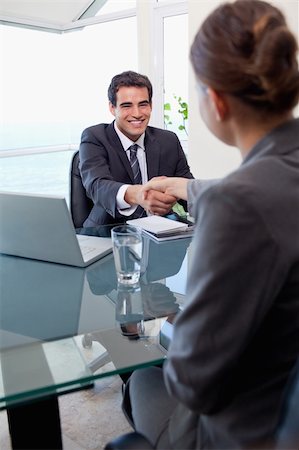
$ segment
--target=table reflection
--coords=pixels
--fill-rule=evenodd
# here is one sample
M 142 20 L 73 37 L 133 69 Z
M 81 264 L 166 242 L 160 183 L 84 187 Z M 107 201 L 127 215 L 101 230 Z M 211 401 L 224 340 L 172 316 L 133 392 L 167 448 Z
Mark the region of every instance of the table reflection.
M 179 239 L 179 240 L 157 243 L 145 237 L 143 241 L 142 273 L 140 279 L 140 284 L 146 284 L 173 276 L 179 272 L 191 241 L 191 239 Z M 118 284 L 115 269 L 113 256 L 111 255 L 100 262 L 102 264 L 91 266 L 87 274 L 87 278 L 91 291 L 96 295 L 106 295 L 117 289 Z
M 115 270 L 113 257 L 107 258 L 100 264 L 87 272 L 87 278 L 91 291 L 96 295 L 106 295 L 115 305 L 115 321 L 124 336 L 131 340 L 145 337 L 145 332 L 144 321 L 156 318 L 168 316 L 168 320 L 172 322 L 174 317 L 179 312 L 179 305 L 174 294 L 165 283 L 166 278 L 176 275 L 180 270 L 191 241 L 190 239 L 183 239 L 161 243 L 157 243 L 146 237 L 143 242 L 143 259 L 142 264 L 143 268 L 139 282 L 136 286 L 129 287 L 118 284 Z
M 28 337 L 43 340 L 57 339 L 75 335 L 77 331 L 81 307 L 85 270 L 80 268 L 60 264 L 50 263 L 12 256 L 0 255 L 0 279 L 1 283 L 0 292 L 0 329 L 8 333 L 1 333 L 0 348 L 29 342 Z

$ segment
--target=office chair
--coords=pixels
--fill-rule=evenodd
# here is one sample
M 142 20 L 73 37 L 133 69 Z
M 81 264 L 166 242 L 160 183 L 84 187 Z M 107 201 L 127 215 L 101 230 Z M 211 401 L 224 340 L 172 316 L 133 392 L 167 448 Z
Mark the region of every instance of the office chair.
M 69 183 L 69 192 L 70 196 L 69 201 L 71 215 L 75 228 L 81 228 L 85 220 L 89 214 L 93 206 L 93 203 L 91 199 L 87 197 L 85 189 L 82 183 L 81 176 L 79 169 L 79 151 L 77 151 L 73 154 L 70 166 Z M 107 363 L 111 361 L 107 351 L 104 354 L 90 362 L 88 365 L 91 371 L 94 372 Z M 87 334 L 82 337 L 82 344 L 83 348 L 91 348 L 92 344 L 92 334 Z
M 70 201 L 70 209 L 71 215 L 75 228 L 81 228 L 85 220 L 89 214 L 93 206 L 92 199 L 88 198 L 84 187 L 82 183 L 81 175 L 79 169 L 79 151 L 76 151 L 73 155 L 71 162 L 70 169 L 69 183 Z
M 267 448 L 270 450 L 299 450 L 299 359 L 290 378 L 290 382 L 285 397 L 285 406 L 282 413 L 280 424 L 277 429 L 272 444 Z M 142 449 L 146 450 L 154 448 L 146 438 L 141 434 L 137 432 L 131 432 L 120 436 L 107 443 L 104 450 L 138 450 Z

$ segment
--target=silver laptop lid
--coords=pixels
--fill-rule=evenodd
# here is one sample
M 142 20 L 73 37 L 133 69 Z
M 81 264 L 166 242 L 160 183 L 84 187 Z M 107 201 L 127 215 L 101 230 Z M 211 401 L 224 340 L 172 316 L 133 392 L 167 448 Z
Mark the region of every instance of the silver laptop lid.
M 83 267 L 98 259 L 111 251 L 111 245 L 109 239 L 103 238 L 103 248 L 89 260 L 84 261 L 76 235 L 75 230 L 65 199 L 59 196 L 49 195 L 30 194 L 10 192 L 0 192 L 0 253 L 40 260 Z

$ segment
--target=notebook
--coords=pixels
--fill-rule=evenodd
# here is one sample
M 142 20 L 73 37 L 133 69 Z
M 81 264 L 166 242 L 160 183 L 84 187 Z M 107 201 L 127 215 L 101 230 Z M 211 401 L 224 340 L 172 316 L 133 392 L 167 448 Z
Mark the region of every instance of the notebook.
M 145 217 L 136 219 L 128 220 L 127 223 L 134 226 L 141 228 L 143 232 L 149 236 L 157 241 L 161 241 L 185 238 L 193 236 L 194 230 L 194 224 L 190 222 L 186 221 L 182 222 L 178 220 L 174 220 L 164 217 L 153 215 Z
M 49 195 L 30 194 L 10 192 L 0 192 L 0 253 L 80 267 L 84 267 L 112 252 L 112 238 L 82 235 L 77 235 L 64 197 Z

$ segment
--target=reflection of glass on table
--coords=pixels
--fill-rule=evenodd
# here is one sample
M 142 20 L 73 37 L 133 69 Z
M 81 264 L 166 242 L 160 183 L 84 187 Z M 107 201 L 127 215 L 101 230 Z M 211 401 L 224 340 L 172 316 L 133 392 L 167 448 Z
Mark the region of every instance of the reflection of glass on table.
M 130 339 L 138 339 L 144 332 L 144 320 L 142 298 L 140 284 L 130 287 L 119 284 L 117 291 L 116 316 L 116 321 L 119 325 L 123 335 Z

